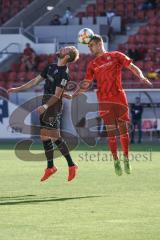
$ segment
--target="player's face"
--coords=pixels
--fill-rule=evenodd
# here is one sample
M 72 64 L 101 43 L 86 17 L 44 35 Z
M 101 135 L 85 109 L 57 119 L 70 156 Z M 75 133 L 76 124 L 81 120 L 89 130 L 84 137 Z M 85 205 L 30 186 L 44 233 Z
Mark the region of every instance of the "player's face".
M 57 54 L 60 59 L 64 58 L 64 57 L 70 53 L 70 48 L 64 47 L 66 48 L 61 48 L 58 53 L 59 54 Z
M 96 56 L 97 55 L 98 55 L 101 49 L 101 43 L 98 43 L 94 41 L 90 41 L 88 45 L 89 48 L 92 54 Z

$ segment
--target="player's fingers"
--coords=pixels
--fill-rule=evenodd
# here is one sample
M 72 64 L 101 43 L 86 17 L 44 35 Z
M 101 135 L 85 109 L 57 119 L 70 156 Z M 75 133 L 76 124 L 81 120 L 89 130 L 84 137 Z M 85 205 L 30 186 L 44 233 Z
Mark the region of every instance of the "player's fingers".
M 12 92 L 12 89 L 8 89 L 7 92 L 10 93 Z
M 40 111 L 39 106 L 36 110 L 36 112 L 40 113 Z

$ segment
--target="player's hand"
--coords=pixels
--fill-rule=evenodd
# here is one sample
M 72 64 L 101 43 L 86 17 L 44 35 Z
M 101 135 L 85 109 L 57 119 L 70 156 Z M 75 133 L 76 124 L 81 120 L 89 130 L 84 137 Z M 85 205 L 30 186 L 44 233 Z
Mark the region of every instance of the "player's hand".
M 152 86 L 152 84 L 146 77 L 142 77 L 144 78 L 141 78 L 141 82 L 146 84 L 150 86 Z
M 72 95 L 65 93 L 63 95 L 64 98 L 71 100 L 72 99 Z
M 17 88 L 11 88 L 6 91 L 9 93 L 13 93 L 17 92 Z
M 36 110 L 40 115 L 44 113 L 46 109 L 42 106 L 39 106 Z

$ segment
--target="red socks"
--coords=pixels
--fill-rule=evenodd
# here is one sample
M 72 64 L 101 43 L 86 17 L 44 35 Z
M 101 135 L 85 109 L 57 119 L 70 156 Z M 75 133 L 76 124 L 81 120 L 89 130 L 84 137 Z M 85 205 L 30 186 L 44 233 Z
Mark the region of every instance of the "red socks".
M 112 153 L 114 159 L 118 159 L 117 152 L 117 143 L 116 136 L 112 136 L 114 137 L 108 137 L 108 144 Z
M 120 140 L 123 152 L 124 156 L 126 156 L 128 158 L 129 144 L 130 141 L 129 134 L 127 133 L 120 135 Z

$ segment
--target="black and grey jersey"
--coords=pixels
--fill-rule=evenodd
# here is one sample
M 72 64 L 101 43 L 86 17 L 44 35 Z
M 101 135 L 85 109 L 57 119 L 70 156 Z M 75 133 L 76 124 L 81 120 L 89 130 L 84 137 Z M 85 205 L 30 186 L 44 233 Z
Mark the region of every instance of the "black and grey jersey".
M 48 101 L 51 96 L 55 94 L 56 87 L 61 87 L 59 88 L 65 89 L 69 80 L 69 71 L 67 66 L 59 66 L 56 64 L 51 64 L 47 66 L 41 74 L 41 78 L 42 76 L 45 80 L 44 89 L 44 93 L 42 103 L 44 104 Z M 62 101 L 62 99 L 59 100 Z

